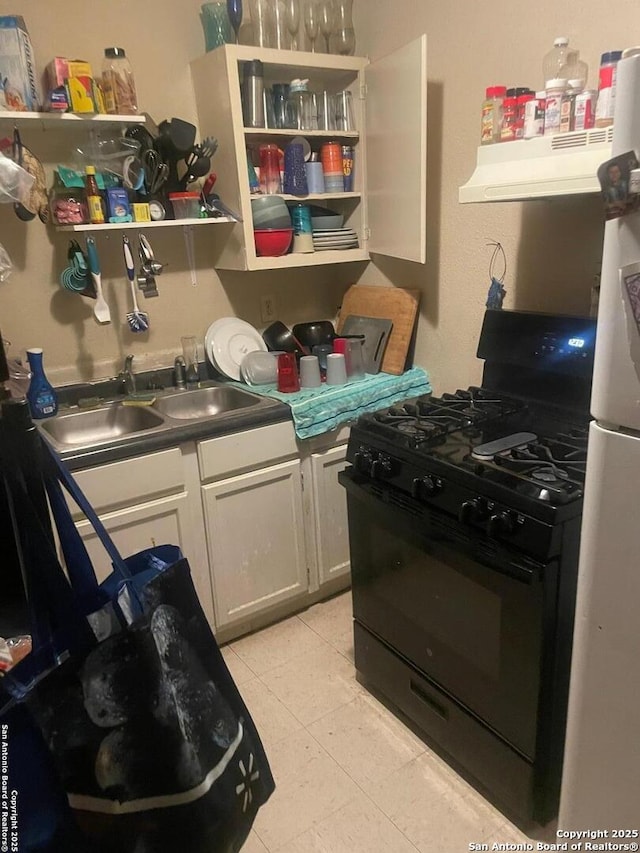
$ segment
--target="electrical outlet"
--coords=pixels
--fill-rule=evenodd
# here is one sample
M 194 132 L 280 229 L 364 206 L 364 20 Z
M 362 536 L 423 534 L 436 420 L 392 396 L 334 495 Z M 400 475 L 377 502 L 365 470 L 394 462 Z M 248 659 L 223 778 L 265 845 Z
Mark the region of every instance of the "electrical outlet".
M 276 318 L 277 311 L 276 308 L 276 301 L 274 295 L 263 295 L 260 300 L 261 310 L 261 319 L 263 323 L 272 323 Z

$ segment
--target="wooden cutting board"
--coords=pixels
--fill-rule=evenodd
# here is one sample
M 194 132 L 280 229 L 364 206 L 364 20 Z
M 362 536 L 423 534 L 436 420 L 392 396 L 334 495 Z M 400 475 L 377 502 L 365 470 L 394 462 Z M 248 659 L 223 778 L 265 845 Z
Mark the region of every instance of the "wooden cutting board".
M 381 366 L 383 372 L 398 375 L 403 373 L 415 323 L 419 302 L 420 290 L 366 285 L 353 285 L 346 291 L 341 305 L 337 332 L 341 332 L 346 316 L 357 315 L 391 320 L 393 325 Z

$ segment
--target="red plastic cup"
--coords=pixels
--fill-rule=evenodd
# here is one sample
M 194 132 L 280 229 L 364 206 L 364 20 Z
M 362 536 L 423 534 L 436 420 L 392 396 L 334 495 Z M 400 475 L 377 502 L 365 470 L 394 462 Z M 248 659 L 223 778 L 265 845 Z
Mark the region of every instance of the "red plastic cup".
M 277 386 L 279 392 L 286 393 L 292 393 L 300 390 L 300 385 L 296 357 L 295 353 L 283 353 L 278 356 L 277 379 Z
M 335 338 L 333 342 L 333 353 L 340 353 L 344 355 L 347 374 L 350 372 L 350 362 L 349 339 L 343 338 Z

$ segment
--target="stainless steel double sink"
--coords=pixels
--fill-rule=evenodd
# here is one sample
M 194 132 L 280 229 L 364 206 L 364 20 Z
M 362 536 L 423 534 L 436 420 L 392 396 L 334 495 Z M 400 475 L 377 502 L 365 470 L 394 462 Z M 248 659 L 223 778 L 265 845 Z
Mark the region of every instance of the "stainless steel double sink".
M 63 411 L 56 416 L 40 422 L 40 427 L 55 446 L 62 450 L 74 448 L 100 446 L 140 435 L 149 435 L 177 428 L 188 424 L 229 418 L 262 407 L 273 405 L 276 401 L 233 387 L 221 385 L 214 385 L 193 390 L 158 392 L 154 402 L 151 406 L 125 405 L 126 399 L 107 401 L 94 408 Z

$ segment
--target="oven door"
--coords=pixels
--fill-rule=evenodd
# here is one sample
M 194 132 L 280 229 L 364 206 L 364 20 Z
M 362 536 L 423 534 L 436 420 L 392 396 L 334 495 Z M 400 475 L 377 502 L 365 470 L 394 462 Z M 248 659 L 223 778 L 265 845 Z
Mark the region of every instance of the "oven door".
M 351 468 L 339 476 L 347 489 L 354 618 L 416 667 L 443 690 L 530 759 L 534 758 L 542 667 L 553 637 L 557 582 L 557 563 L 541 565 L 471 532 L 467 527 L 384 484 L 361 481 Z

